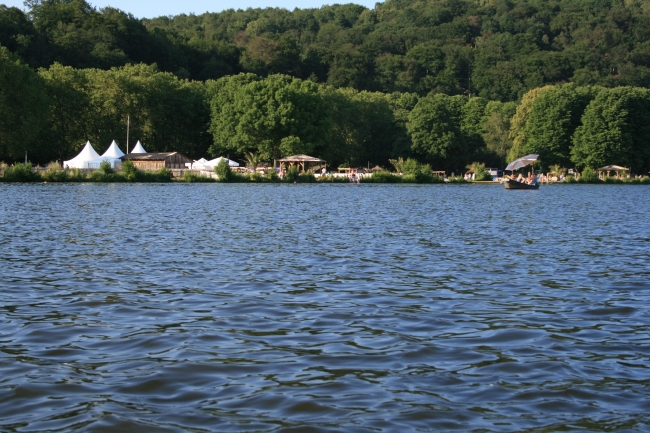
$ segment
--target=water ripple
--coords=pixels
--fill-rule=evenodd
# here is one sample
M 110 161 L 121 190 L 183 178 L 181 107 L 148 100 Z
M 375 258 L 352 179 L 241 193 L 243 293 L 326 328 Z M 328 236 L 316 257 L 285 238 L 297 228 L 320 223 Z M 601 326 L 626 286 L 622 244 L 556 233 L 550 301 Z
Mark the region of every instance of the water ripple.
M 446 185 L 6 185 L 0 184 L 0 278 L 0 430 L 10 432 L 78 431 L 91 432 L 315 431 L 320 432 L 426 431 L 526 432 L 549 431 L 646 431 L 650 429 L 650 320 L 648 296 L 650 227 L 646 221 L 650 202 L 644 186 L 549 186 L 536 191 L 505 191 L 502 187 Z

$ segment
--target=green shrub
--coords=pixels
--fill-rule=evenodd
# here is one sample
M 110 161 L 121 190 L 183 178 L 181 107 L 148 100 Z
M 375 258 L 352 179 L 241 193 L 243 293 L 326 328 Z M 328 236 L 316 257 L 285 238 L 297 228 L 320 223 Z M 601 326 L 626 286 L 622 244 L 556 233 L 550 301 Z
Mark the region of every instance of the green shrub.
M 4 180 L 8 182 L 37 182 L 42 180 L 40 174 L 32 171 L 32 167 L 31 163 L 18 163 L 13 166 L 6 169 L 5 171 Z
M 650 184 L 650 177 L 646 176 L 644 176 L 640 181 L 641 184 Z
M 454 183 L 463 184 L 468 182 L 463 178 L 464 177 L 459 176 L 457 177 L 452 177 L 448 178 L 448 183 Z
M 578 182 L 583 183 L 599 183 L 603 182 L 598 178 L 598 173 L 594 170 L 589 167 L 586 167 L 582 172 Z
M 255 171 L 249 174 L 249 181 L 253 182 L 258 183 L 264 182 L 266 180 L 262 174 L 256 171 Z
M 604 183 L 609 184 L 621 184 L 625 182 L 621 179 L 620 179 L 613 177 L 605 177 L 604 179 Z
M 278 174 L 274 168 L 272 169 L 270 169 L 265 176 L 268 182 L 279 182 L 280 180 Z
M 50 182 L 66 182 L 68 179 L 68 175 L 67 171 L 60 167 L 58 163 L 54 162 L 47 165 L 47 170 L 40 175 L 45 181 Z
M 169 182 L 173 179 L 173 175 L 171 170 L 165 167 L 162 167 L 154 173 L 156 178 L 158 182 Z
M 210 177 L 197 175 L 193 173 L 189 172 L 185 172 L 182 181 L 189 183 L 208 183 L 216 181 L 214 179 Z
M 140 173 L 131 160 L 125 160 L 121 165 L 121 169 L 123 175 L 127 181 L 132 182 L 137 181 Z
M 111 175 L 115 173 L 114 169 L 111 166 L 110 162 L 106 161 L 108 160 L 103 160 L 100 164 L 99 171 L 106 175 Z
M 374 173 L 369 177 L 365 177 L 361 179 L 362 183 L 402 183 L 402 177 L 398 175 L 391 173 L 387 171 L 379 171 Z
M 341 177 L 330 175 L 331 176 L 323 175 L 325 176 L 320 176 L 317 180 L 318 183 L 349 183 L 349 179 L 347 177 L 341 176 Z M 367 178 L 362 178 L 362 183 L 365 179 L 369 179 Z
M 305 173 L 298 175 L 295 179 L 296 183 L 316 183 L 317 181 L 313 173 Z
M 291 165 L 287 170 L 284 177 L 284 180 L 290 183 L 297 181 L 299 174 L 298 166 L 294 165 Z
M 478 172 L 473 180 L 476 181 L 493 181 L 493 176 L 486 170 L 483 171 L 479 173 Z
M 218 182 L 228 182 L 232 180 L 233 173 L 230 167 L 227 159 L 222 159 L 219 163 L 214 170 L 218 177 Z
M 492 181 L 493 177 L 486 168 L 484 163 L 474 162 L 466 166 L 474 175 L 473 181 Z

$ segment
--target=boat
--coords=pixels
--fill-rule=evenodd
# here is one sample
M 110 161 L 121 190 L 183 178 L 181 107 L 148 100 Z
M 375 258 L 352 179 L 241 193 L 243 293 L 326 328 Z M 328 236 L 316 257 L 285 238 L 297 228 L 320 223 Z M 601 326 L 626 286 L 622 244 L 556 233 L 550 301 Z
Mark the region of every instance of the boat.
M 533 184 L 529 184 L 515 180 L 509 179 L 505 179 L 504 184 L 505 188 L 508 189 L 524 189 L 535 190 L 539 188 L 539 184 L 537 183 Z
M 532 164 L 537 160 L 539 155 L 535 154 L 531 154 L 517 159 L 509 164 L 504 170 L 513 172 L 518 169 Z M 522 189 L 535 190 L 539 188 L 539 185 L 536 179 L 534 183 L 530 184 L 524 182 L 520 182 L 514 179 L 506 178 L 504 181 L 504 185 L 506 189 Z

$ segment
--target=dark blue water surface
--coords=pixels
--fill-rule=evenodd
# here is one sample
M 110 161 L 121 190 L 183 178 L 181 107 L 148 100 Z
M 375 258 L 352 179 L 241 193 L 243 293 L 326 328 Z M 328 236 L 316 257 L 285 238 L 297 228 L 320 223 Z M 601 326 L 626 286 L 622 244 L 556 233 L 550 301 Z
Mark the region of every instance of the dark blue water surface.
M 470 431 L 481 432 L 616 431 L 650 431 L 650 189 L 646 186 L 545 186 L 536 191 L 509 191 L 494 185 L 231 185 L 209 184 L 138 185 L 0 185 L 0 432 L 197 432 L 284 431 L 337 432 Z

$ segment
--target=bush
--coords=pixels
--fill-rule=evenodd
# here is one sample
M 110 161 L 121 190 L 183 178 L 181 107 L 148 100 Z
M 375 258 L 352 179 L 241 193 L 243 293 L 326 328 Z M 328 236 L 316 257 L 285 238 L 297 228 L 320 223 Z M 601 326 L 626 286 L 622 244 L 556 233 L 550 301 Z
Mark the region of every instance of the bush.
M 47 171 L 41 174 L 42 179 L 49 182 L 64 182 L 68 181 L 68 175 L 67 171 L 61 168 L 59 164 L 55 162 L 51 162 L 47 167 Z
M 493 181 L 493 176 L 487 171 L 484 163 L 474 162 L 466 167 L 474 174 L 473 181 Z
M 298 175 L 296 179 L 295 178 L 296 183 L 316 183 L 317 181 L 313 173 L 307 172 L 309 173 L 305 173 Z
M 385 171 L 378 171 L 380 172 L 375 172 L 369 177 L 363 177 L 361 180 L 362 183 L 402 183 L 402 177 L 398 175 Z
M 641 184 L 650 184 L 650 177 L 646 176 L 644 176 L 640 181 Z
M 287 170 L 284 177 L 284 180 L 290 183 L 291 183 L 298 180 L 297 179 L 299 175 L 298 167 L 295 165 L 291 165 Z
M 584 183 L 599 183 L 603 182 L 598 178 L 598 173 L 594 170 L 589 167 L 586 167 L 582 172 L 580 178 L 577 182 Z
M 341 176 L 341 177 L 330 175 L 331 176 L 324 175 L 320 176 L 317 180 L 318 183 L 349 183 L 349 179 L 347 177 Z M 362 182 L 367 181 L 365 180 L 369 178 L 362 177 L 361 180 Z
M 260 183 L 266 180 L 262 174 L 256 171 L 253 172 L 249 174 L 249 179 L 251 182 Z
M 131 160 L 125 160 L 121 165 L 121 169 L 123 175 L 127 181 L 132 182 L 137 181 L 139 176 L 139 170 L 135 166 Z
M 165 167 L 163 167 L 153 173 L 157 182 L 169 182 L 173 179 L 173 175 L 171 170 Z
M 197 175 L 193 173 L 189 172 L 185 172 L 183 176 L 183 181 L 189 183 L 208 183 L 216 181 L 214 179 L 210 177 Z
M 214 170 L 218 177 L 218 182 L 228 182 L 232 180 L 233 174 L 227 159 L 222 159 L 219 163 Z
M 4 180 L 8 182 L 37 182 L 42 180 L 40 174 L 32 171 L 32 167 L 31 163 L 18 163 L 13 166 L 5 170 Z
M 614 177 L 605 177 L 604 179 L 604 183 L 609 184 L 621 184 L 625 182 L 621 179 Z
M 105 175 L 111 175 L 115 173 L 115 171 L 111 166 L 110 162 L 103 160 L 100 164 L 99 171 L 103 173 Z
M 270 170 L 269 170 L 266 175 L 266 179 L 270 182 L 279 182 L 280 180 L 278 174 L 274 168 Z

